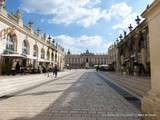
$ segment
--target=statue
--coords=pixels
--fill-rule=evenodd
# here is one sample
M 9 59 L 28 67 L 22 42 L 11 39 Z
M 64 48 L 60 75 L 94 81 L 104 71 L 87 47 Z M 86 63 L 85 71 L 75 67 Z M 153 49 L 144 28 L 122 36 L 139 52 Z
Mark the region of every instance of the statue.
M 5 6 L 5 2 L 7 1 L 3 0 L 0 0 L 0 9 L 3 8 L 4 10 Z

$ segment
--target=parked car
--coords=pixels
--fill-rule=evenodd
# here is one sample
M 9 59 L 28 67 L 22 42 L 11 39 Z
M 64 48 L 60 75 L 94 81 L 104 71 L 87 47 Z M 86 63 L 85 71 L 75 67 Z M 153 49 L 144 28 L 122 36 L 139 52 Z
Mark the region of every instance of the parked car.
M 99 65 L 99 70 L 102 71 L 109 71 L 109 66 L 107 65 Z

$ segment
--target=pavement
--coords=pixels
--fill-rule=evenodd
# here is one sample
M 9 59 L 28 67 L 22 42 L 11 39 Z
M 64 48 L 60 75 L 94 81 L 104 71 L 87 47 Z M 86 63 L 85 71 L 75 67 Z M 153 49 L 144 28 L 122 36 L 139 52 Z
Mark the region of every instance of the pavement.
M 129 102 L 121 95 L 110 86 L 93 70 L 76 70 L 71 74 L 67 75 L 58 79 L 53 79 L 48 82 L 32 88 L 12 95 L 11 97 L 0 99 L 0 120 L 139 120 L 141 118 L 137 116 L 141 113 L 139 109 Z M 33 80 L 35 78 L 29 78 Z
M 151 88 L 151 81 L 150 79 L 152 78 L 143 76 L 137 76 L 123 75 L 119 73 L 115 72 L 100 72 L 104 74 L 106 78 L 115 84 L 116 84 L 120 86 L 127 91 L 133 95 L 139 98 L 139 99 L 143 99 L 143 96 L 145 96 L 149 93 L 148 92 Z
M 36 85 L 42 84 L 48 81 L 55 79 L 52 73 L 49 73 L 49 77 L 48 78 L 48 73 L 44 74 L 32 74 L 24 75 L 8 76 L 0 76 L 0 97 L 4 97 L 14 93 L 20 91 L 27 89 L 29 89 L 31 87 L 38 86 Z M 73 70 L 66 70 L 62 72 L 59 72 L 58 74 L 58 78 L 71 74 L 75 71 Z

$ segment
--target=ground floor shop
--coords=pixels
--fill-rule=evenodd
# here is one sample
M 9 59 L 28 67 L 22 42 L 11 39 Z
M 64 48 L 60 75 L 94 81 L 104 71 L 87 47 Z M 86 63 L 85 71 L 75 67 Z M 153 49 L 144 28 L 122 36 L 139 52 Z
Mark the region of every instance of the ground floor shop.
M 53 62 L 46 60 L 41 61 L 37 59 L 31 58 L 33 59 L 29 58 L 28 58 L 24 56 L 15 54 L 11 54 L 13 55 L 1 55 L 0 58 L 0 74 L 5 75 L 13 75 L 20 74 L 33 73 L 31 74 L 38 73 L 44 73 L 48 71 L 52 71 L 53 68 L 56 63 L 54 62 Z M 58 66 L 59 68 L 59 65 Z

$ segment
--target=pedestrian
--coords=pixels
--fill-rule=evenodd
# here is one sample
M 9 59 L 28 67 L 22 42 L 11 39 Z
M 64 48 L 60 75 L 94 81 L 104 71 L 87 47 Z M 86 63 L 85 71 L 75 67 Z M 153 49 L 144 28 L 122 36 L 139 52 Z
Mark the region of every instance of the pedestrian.
M 24 68 L 22 64 L 20 67 L 20 71 L 23 76 L 24 74 Z
M 46 73 L 46 70 L 45 66 L 42 66 L 42 72 L 45 73 Z
M 99 64 L 96 68 L 97 73 L 99 70 Z
M 51 76 L 49 74 L 50 70 L 49 66 L 47 70 L 46 69 L 47 77 Z
M 19 62 L 17 62 L 16 67 L 16 74 L 20 73 L 20 66 Z
M 12 74 L 13 75 L 15 75 L 16 71 L 16 62 L 17 61 L 13 60 L 13 63 L 11 68 Z
M 53 76 L 54 74 L 56 79 L 57 78 L 58 70 L 58 68 L 56 64 L 55 65 L 53 69 Z

